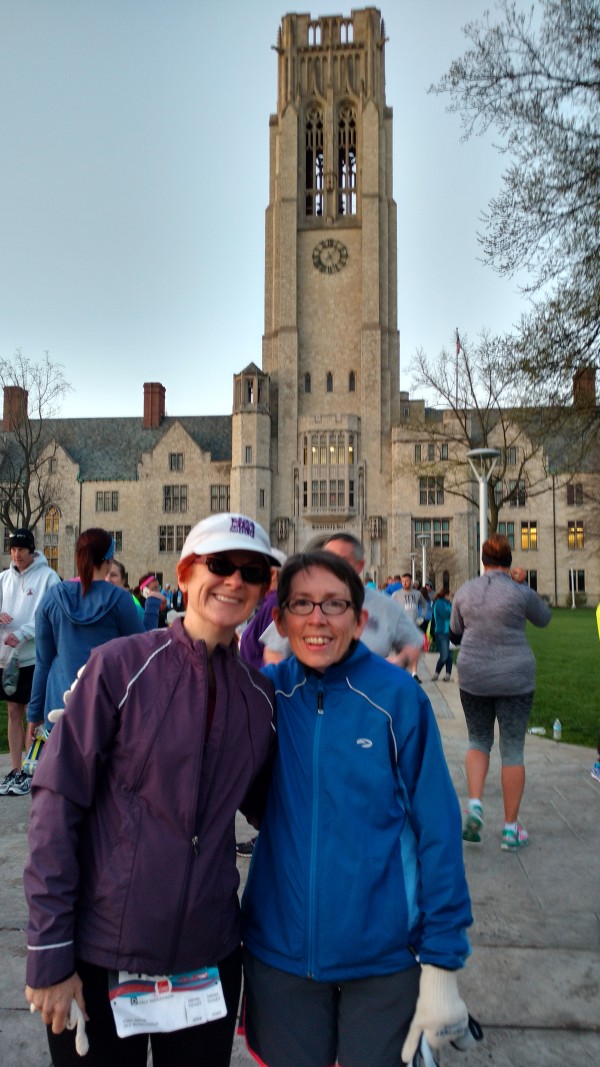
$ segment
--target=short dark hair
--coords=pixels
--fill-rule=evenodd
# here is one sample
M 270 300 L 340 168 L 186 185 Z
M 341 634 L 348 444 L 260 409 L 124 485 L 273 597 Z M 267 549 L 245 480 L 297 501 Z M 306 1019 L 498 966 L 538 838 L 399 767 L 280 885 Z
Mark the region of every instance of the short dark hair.
M 364 602 L 364 586 L 359 576 L 349 563 L 343 558 L 323 549 L 311 551 L 299 553 L 288 558 L 280 572 L 277 590 L 278 607 L 280 611 L 284 610 L 288 602 L 291 588 L 292 581 L 295 575 L 312 567 L 323 567 L 348 586 L 350 597 L 355 614 L 359 618 Z
M 365 556 L 365 551 L 362 542 L 355 536 L 346 532 L 342 532 L 329 534 L 323 542 L 321 546 L 323 549 L 327 549 L 327 545 L 334 541 L 340 541 L 351 546 L 353 550 L 354 557 L 357 563 L 364 560 Z

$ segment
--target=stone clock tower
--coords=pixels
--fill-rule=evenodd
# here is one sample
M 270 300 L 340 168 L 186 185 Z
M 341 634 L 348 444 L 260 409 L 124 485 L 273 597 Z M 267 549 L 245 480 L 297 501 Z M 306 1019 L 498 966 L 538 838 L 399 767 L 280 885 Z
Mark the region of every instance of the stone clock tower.
M 270 388 L 273 538 L 287 552 L 298 550 L 333 529 L 345 529 L 363 539 L 367 550 L 367 567 L 386 567 L 387 514 L 391 497 L 391 431 L 399 413 L 399 339 L 397 327 L 396 206 L 392 197 L 392 113 L 385 103 L 385 29 L 379 10 L 367 7 L 347 17 L 284 16 L 278 36 L 278 105 L 270 121 L 270 191 L 266 219 L 265 324 L 262 370 L 269 376 Z

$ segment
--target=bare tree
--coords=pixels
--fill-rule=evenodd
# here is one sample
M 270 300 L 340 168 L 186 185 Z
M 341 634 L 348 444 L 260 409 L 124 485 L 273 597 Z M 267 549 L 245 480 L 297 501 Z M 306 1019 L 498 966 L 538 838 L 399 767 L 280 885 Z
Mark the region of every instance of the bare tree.
M 41 362 L 34 363 L 17 350 L 11 359 L 0 360 L 0 383 L 4 391 L 4 418 L 0 443 L 0 520 L 4 527 L 12 531 L 21 527 L 33 529 L 51 505 L 59 503 L 60 486 L 53 470 L 57 444 L 50 421 L 59 413 L 61 400 L 71 388 L 64 376 L 62 366 L 51 361 L 47 352 Z
M 449 110 L 460 115 L 465 139 L 493 129 L 499 138 L 494 146 L 508 158 L 501 189 L 482 218 L 485 228 L 479 239 L 486 263 L 505 276 L 525 271 L 528 279 L 523 291 L 531 298 L 531 311 L 523 317 L 513 354 L 523 371 L 534 381 L 538 398 L 556 402 L 565 397 L 575 369 L 598 365 L 600 346 L 600 67 L 600 8 L 597 0 L 540 0 L 525 13 L 513 0 L 497 0 L 498 18 L 485 11 L 481 19 L 463 27 L 471 46 L 430 91 L 450 96 Z
M 495 448 L 501 453 L 488 487 L 489 533 L 497 531 L 499 509 L 504 505 L 520 505 L 526 498 L 549 492 L 549 443 L 557 442 L 558 427 L 564 427 L 566 419 L 565 410 L 547 406 L 522 405 L 518 380 L 510 361 L 510 339 L 493 337 L 483 333 L 475 346 L 469 349 L 466 336 L 461 343 L 457 333 L 455 357 L 445 349 L 435 360 L 430 360 L 422 349 L 418 350 L 410 368 L 413 387 L 424 389 L 443 409 L 430 411 L 421 428 L 425 442 L 432 445 L 431 454 L 423 455 L 421 470 L 426 482 L 423 492 L 435 494 L 443 486 L 443 491 L 477 504 L 478 492 L 466 454 L 470 449 Z M 553 473 L 560 484 L 566 484 L 581 458 L 577 434 L 569 433 L 567 441 L 560 446 L 560 462 L 556 459 Z

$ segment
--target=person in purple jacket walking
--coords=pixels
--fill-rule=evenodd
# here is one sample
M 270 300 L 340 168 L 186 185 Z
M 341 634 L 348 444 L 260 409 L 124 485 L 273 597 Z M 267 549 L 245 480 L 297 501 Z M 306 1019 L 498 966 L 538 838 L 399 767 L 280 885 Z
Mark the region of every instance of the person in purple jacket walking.
M 254 822 L 262 804 L 261 774 L 266 777 L 274 745 L 272 684 L 239 658 L 235 633 L 269 587 L 271 565 L 277 565 L 265 531 L 248 517 L 226 513 L 203 520 L 187 536 L 176 574 L 187 601 L 186 615 L 169 628 L 111 641 L 93 651 L 48 742 L 33 783 L 29 857 L 23 880 L 29 908 L 26 998 L 46 1025 L 53 1067 L 73 1067 L 88 1047 L 84 1063 L 90 1067 L 145 1067 L 150 1036 L 154 1067 L 186 1067 L 190 1064 L 229 1066 L 241 984 L 240 927 L 235 842 L 235 815 L 238 808 Z

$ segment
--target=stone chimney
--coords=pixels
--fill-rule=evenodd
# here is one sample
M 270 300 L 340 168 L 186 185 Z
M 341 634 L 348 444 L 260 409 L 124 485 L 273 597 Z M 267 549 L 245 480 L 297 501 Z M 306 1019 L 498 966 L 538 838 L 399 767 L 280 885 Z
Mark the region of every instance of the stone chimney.
M 2 427 L 2 431 L 12 431 L 26 419 L 28 408 L 28 391 L 20 386 L 4 386 L 4 405 Z
M 580 409 L 590 409 L 596 407 L 596 372 L 594 366 L 586 366 L 578 369 L 573 377 L 573 400 L 574 406 Z
M 166 406 L 165 399 L 166 393 L 165 388 L 162 384 L 155 382 L 144 383 L 144 406 L 143 427 L 147 429 L 153 429 L 159 427 L 165 416 L 165 410 Z

